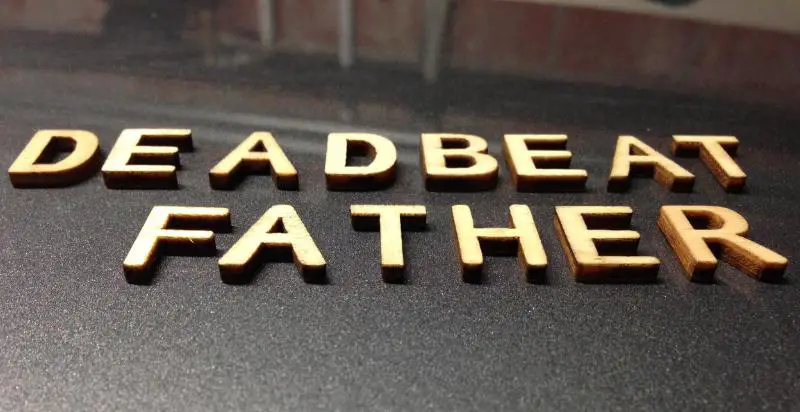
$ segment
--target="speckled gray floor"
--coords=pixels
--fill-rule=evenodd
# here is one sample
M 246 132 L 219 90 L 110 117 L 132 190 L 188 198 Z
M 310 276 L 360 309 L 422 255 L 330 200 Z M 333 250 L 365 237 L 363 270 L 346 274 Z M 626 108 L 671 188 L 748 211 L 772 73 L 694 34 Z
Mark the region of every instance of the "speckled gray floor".
M 390 190 L 367 193 L 327 193 L 323 175 L 324 135 L 286 126 L 275 133 L 301 174 L 300 192 L 277 191 L 267 176 L 250 177 L 234 192 L 210 190 L 206 172 L 267 115 L 255 107 L 246 114 L 225 112 L 226 102 L 156 102 L 145 92 L 127 91 L 124 101 L 113 86 L 101 94 L 65 92 L 52 88 L 21 87 L 17 72 L 6 70 L 0 81 L 0 165 L 7 168 L 36 128 L 84 128 L 97 132 L 107 153 L 122 127 L 186 126 L 194 129 L 196 152 L 183 154 L 179 191 L 113 191 L 105 188 L 99 175 L 73 188 L 16 191 L 4 177 L 0 181 L 0 410 L 564 410 L 797 410 L 800 406 L 800 292 L 795 261 L 800 240 L 798 186 L 800 143 L 792 120 L 775 120 L 740 108 L 668 106 L 670 101 L 615 104 L 618 100 L 583 99 L 580 89 L 571 90 L 572 105 L 530 104 L 551 109 L 546 127 L 531 118 L 523 130 L 499 130 L 476 112 L 474 130 L 492 130 L 490 153 L 499 154 L 498 136 L 507 132 L 569 132 L 575 167 L 589 170 L 588 191 L 580 194 L 517 194 L 511 187 L 504 164 L 498 190 L 480 194 L 426 193 L 418 174 L 416 134 L 425 130 L 413 124 L 386 134 L 397 142 L 401 160 L 398 182 Z M 215 258 L 166 257 L 152 286 L 127 285 L 120 265 L 153 204 L 228 206 L 233 214 L 234 233 L 218 235 L 218 247 L 225 251 L 270 205 L 281 203 L 294 204 L 328 261 L 330 285 L 305 285 L 292 264 L 268 264 L 249 286 L 221 284 Z M 785 284 L 761 284 L 723 264 L 713 286 L 688 283 L 655 223 L 659 205 L 681 203 L 723 205 L 741 212 L 751 224 L 751 237 L 789 257 L 791 263 Z M 658 283 L 653 285 L 581 285 L 572 281 L 552 224 L 555 204 L 630 205 L 635 209 L 633 224 L 643 234 L 640 250 L 663 260 Z M 738 161 L 749 177 L 746 193 L 726 195 L 696 158 L 678 161 L 698 176 L 694 194 L 671 194 L 650 180 L 637 180 L 628 194 L 608 194 L 604 185 L 618 133 L 633 133 L 664 152 L 673 133 L 735 134 L 742 140 Z M 504 225 L 510 203 L 530 204 L 551 262 L 545 286 L 523 283 L 515 258 L 490 258 L 483 285 L 461 282 L 450 225 L 450 205 L 470 204 L 480 225 Z M 429 206 L 429 232 L 406 234 L 407 285 L 387 285 L 380 281 L 378 234 L 352 231 L 347 210 L 353 203 L 421 203 Z M 49 74 L 23 70 L 25 79 L 49 78 Z M 176 96 L 187 91 L 176 86 Z

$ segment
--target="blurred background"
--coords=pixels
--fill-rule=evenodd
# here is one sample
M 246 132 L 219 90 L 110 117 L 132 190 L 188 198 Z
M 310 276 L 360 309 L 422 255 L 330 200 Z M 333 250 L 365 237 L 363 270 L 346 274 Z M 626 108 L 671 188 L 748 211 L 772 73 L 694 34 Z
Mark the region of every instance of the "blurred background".
M 195 152 L 181 154 L 180 191 L 107 190 L 99 173 L 80 185 L 62 189 L 18 190 L 0 180 L 0 410 L 458 410 L 665 410 L 800 410 L 800 296 L 796 270 L 789 269 L 786 284 L 764 284 L 722 265 L 715 286 L 689 283 L 656 223 L 663 204 L 710 204 L 733 208 L 748 219 L 752 238 L 797 262 L 800 240 L 797 177 L 800 173 L 800 0 L 0 0 L 0 165 L 9 166 L 37 129 L 84 129 L 96 133 L 106 154 L 124 128 L 192 128 Z M 330 265 L 329 286 L 305 285 L 292 264 L 268 265 L 250 287 L 222 285 L 214 257 L 172 257 L 165 259 L 151 288 L 126 284 L 120 265 L 154 204 L 230 207 L 235 231 L 218 236 L 219 250 L 227 250 L 271 204 L 295 205 Z M 586 193 L 516 193 L 503 161 L 496 190 L 476 193 L 427 193 L 419 171 L 419 132 L 469 133 L 487 138 L 490 153 L 501 159 L 500 138 L 505 133 L 567 133 L 574 168 L 588 170 Z M 636 209 L 632 227 L 643 234 L 638 252 L 663 259 L 657 285 L 581 285 L 573 280 L 552 223 L 555 205 L 629 205 Z M 725 193 L 698 158 L 678 160 L 697 177 L 694 193 L 670 193 L 649 179 L 638 179 L 628 194 L 607 193 L 606 182 L 618 134 L 634 135 L 666 154 L 674 134 L 736 135 L 742 142 L 735 159 L 749 175 L 745 193 Z M 452 204 L 469 204 L 482 227 L 506 225 L 508 204 L 531 204 L 549 258 L 548 286 L 523 284 L 516 259 L 492 259 L 482 286 L 461 282 L 450 223 Z M 398 182 L 387 190 L 351 193 L 327 192 L 324 177 L 325 140 L 328 132 L 379 132 L 398 147 Z M 351 231 L 347 216 L 351 204 L 427 204 L 430 231 L 407 234 L 407 285 L 384 285 L 378 272 L 378 234 Z M 234 191 L 210 190 L 207 173 L 225 154 L 254 131 L 272 131 L 301 175 L 300 191 L 281 191 L 265 176 L 248 178 Z
M 392 104 L 406 99 L 427 104 L 421 111 L 435 117 L 436 98 L 447 94 L 446 89 L 481 87 L 505 102 L 523 90 L 594 97 L 634 90 L 657 91 L 676 96 L 762 104 L 796 110 L 800 98 L 800 3 L 795 0 L 265 0 L 4 0 L 0 2 L 0 53 L 2 67 L 90 69 L 186 79 L 219 80 L 227 85 L 246 84 L 285 89 L 304 84 L 299 90 L 341 89 L 337 99 L 386 94 Z M 408 91 L 437 86 L 423 95 Z

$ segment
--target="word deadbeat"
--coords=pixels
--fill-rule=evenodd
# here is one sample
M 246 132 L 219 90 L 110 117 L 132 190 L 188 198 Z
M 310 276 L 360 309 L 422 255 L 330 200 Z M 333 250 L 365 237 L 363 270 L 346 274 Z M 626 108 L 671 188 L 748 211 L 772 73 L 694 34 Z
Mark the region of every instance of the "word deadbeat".
M 10 167 L 8 173 L 14 188 L 36 188 L 66 186 L 82 182 L 100 169 L 106 186 L 113 189 L 178 188 L 179 153 L 193 149 L 191 130 L 180 129 L 125 129 L 100 168 L 99 139 L 92 132 L 76 130 L 45 130 L 37 132 Z M 690 281 L 710 282 L 720 259 L 761 281 L 781 280 L 789 261 L 785 257 L 745 237 L 749 226 L 740 214 L 722 206 L 666 205 L 661 208 L 657 224 L 675 252 Z M 630 229 L 632 208 L 621 206 L 557 206 L 554 225 L 575 279 L 581 282 L 650 282 L 655 280 L 661 262 L 656 257 L 636 255 L 641 234 Z M 291 258 L 307 283 L 325 280 L 326 260 L 293 207 L 289 205 L 274 205 L 217 261 L 223 283 L 247 283 L 266 261 Z M 215 233 L 231 231 L 230 211 L 225 208 L 173 206 L 154 206 L 123 263 L 126 280 L 131 283 L 149 283 L 155 274 L 160 254 L 216 254 Z M 526 280 L 536 284 L 544 279 L 548 260 L 530 209 L 524 205 L 509 206 L 510 227 L 476 228 L 469 206 L 452 206 L 453 228 L 463 281 L 479 282 L 485 255 L 517 255 Z M 495 188 L 498 180 L 498 161 L 487 152 L 488 141 L 474 135 L 422 133 L 420 143 L 421 170 L 426 191 L 480 191 Z M 521 192 L 585 190 L 587 171 L 569 168 L 573 153 L 566 149 L 567 135 L 507 134 L 503 140 L 503 153 L 516 189 Z M 328 136 L 325 169 L 326 186 L 330 190 L 357 191 L 383 189 L 395 183 L 397 151 L 390 139 L 373 133 L 332 133 Z M 297 171 L 271 133 L 256 131 L 209 170 L 209 185 L 216 190 L 234 189 L 248 174 L 269 172 L 279 190 L 299 190 Z M 427 229 L 425 205 L 351 205 L 351 223 L 355 230 L 380 232 L 382 277 L 387 282 L 402 282 L 404 269 L 402 231 Z M 619 136 L 606 190 L 624 193 L 629 187 L 632 174 L 651 176 L 670 191 L 691 192 L 695 175 L 634 136 Z M 747 177 L 733 159 L 740 141 L 732 136 L 673 136 L 672 150 L 676 156 L 699 156 L 722 187 L 729 192 L 741 191 Z M 349 165 L 348 158 L 359 155 L 372 157 L 368 165 Z

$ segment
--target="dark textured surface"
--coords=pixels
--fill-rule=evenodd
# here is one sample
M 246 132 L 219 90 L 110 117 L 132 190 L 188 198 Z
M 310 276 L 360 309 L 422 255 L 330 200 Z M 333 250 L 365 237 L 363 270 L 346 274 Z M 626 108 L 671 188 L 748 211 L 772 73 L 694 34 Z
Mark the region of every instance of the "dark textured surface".
M 180 191 L 106 190 L 99 175 L 78 186 L 63 189 L 17 190 L 0 178 L 0 410 L 591 410 L 798 410 L 800 406 L 800 292 L 796 267 L 798 235 L 798 131 L 791 122 L 770 120 L 741 109 L 669 107 L 665 103 L 586 99 L 575 91 L 569 104 L 532 103 L 549 109 L 546 128 L 532 117 L 526 130 L 490 130 L 490 153 L 499 155 L 501 133 L 569 132 L 575 167 L 590 171 L 586 194 L 516 194 L 501 160 L 501 183 L 495 192 L 466 194 L 425 192 L 418 172 L 416 132 L 425 131 L 409 125 L 407 133 L 387 134 L 397 142 L 401 160 L 398 182 L 390 190 L 367 193 L 327 193 L 323 176 L 324 135 L 285 130 L 276 133 L 300 173 L 300 192 L 277 191 L 268 176 L 250 177 L 235 191 L 213 191 L 206 172 L 255 127 L 218 112 L 217 119 L 172 114 L 177 107 L 143 98 L 138 102 L 116 100 L 114 89 L 101 96 L 63 95 L 54 90 L 15 89 L 11 75 L 0 83 L 7 92 L 0 96 L 0 163 L 5 169 L 37 128 L 86 128 L 99 134 L 106 154 L 122 127 L 189 127 L 194 130 L 196 152 L 181 155 Z M 151 287 L 128 285 L 120 264 L 153 205 L 223 206 L 231 208 L 234 232 L 217 236 L 218 247 L 225 251 L 271 204 L 294 204 L 328 261 L 330 285 L 306 285 L 292 264 L 268 264 L 249 286 L 228 286 L 220 281 L 215 258 L 168 257 Z M 688 283 L 655 222 L 660 204 L 718 204 L 741 212 L 751 224 L 750 237 L 787 256 L 791 263 L 784 284 L 762 284 L 722 264 L 713 286 Z M 634 208 L 633 226 L 643 234 L 640 250 L 663 260 L 657 285 L 583 285 L 573 282 L 552 224 L 555 204 L 629 205 Z M 694 194 L 671 194 L 651 180 L 636 180 L 628 194 L 608 194 L 604 189 L 616 137 L 631 132 L 665 153 L 672 133 L 736 134 L 742 142 L 737 161 L 749 175 L 745 193 L 726 195 L 696 158 L 678 161 L 698 176 Z M 505 225 L 510 203 L 530 204 L 550 260 L 546 285 L 525 284 L 514 258 L 490 258 L 482 285 L 461 282 L 450 224 L 450 205 L 470 204 L 479 225 Z M 429 231 L 406 234 L 407 285 L 389 285 L 380 281 L 378 234 L 351 230 L 348 209 L 354 203 L 420 203 L 428 206 Z M 203 106 L 199 101 L 179 113 L 192 113 Z

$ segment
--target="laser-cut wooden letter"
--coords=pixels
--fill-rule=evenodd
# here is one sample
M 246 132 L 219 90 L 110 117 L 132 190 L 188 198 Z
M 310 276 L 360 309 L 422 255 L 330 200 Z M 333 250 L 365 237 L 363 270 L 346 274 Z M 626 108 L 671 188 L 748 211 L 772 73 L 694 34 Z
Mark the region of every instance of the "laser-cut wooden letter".
M 619 136 L 607 187 L 608 192 L 626 192 L 630 187 L 631 173 L 649 176 L 654 176 L 655 180 L 665 187 L 674 192 L 691 192 L 694 182 L 694 175 L 637 138 L 632 136 Z
M 571 162 L 572 153 L 566 149 L 567 141 L 567 135 L 506 134 L 504 138 L 503 151 L 511 173 L 512 179 L 518 192 L 553 191 L 580 191 L 585 189 L 587 174 L 586 170 L 572 169 L 568 168 Z
M 8 170 L 9 177 L 13 186 L 17 188 L 56 187 L 67 186 L 81 182 L 96 172 L 99 161 L 99 141 L 96 135 L 88 131 L 76 130 L 41 130 L 36 133 L 16 159 Z M 67 151 L 72 152 L 64 158 L 56 162 L 49 162 L 48 158 L 54 158 L 55 154 Z
M 510 205 L 510 228 L 475 228 L 472 214 L 470 208 L 465 205 L 454 205 L 452 208 L 455 234 L 457 241 L 456 245 L 462 270 L 462 278 L 465 282 L 474 283 L 480 282 L 484 259 L 484 252 L 489 255 L 517 255 L 527 282 L 534 283 L 543 282 L 547 263 L 547 258 L 530 210 L 526 205 Z
M 102 168 L 103 177 L 107 187 L 116 189 L 135 188 L 178 188 L 176 169 L 179 164 L 179 151 L 192 151 L 192 138 L 191 131 L 187 129 L 126 129 L 121 134 L 108 156 Z M 140 145 L 140 143 L 148 144 L 152 145 Z
M 364 133 L 331 133 L 328 137 L 325 171 L 328 190 L 373 190 L 386 188 L 394 183 L 396 176 L 396 169 L 397 153 L 394 144 L 388 139 L 380 135 Z M 348 150 L 359 155 L 368 155 L 373 158 L 372 162 L 365 166 L 347 166 Z
M 496 187 L 498 178 L 498 164 L 495 158 L 488 154 L 488 143 L 482 138 L 470 135 L 452 134 L 421 134 L 421 155 L 422 171 L 427 191 L 479 191 L 488 190 Z
M 623 230 L 630 227 L 632 209 L 624 206 L 558 206 L 556 210 L 555 222 L 559 238 L 567 256 L 571 271 L 578 282 L 596 283 L 611 282 L 652 282 L 656 280 L 660 262 L 657 258 L 650 256 L 633 256 L 639 246 L 640 234 L 632 230 Z
M 403 281 L 403 275 L 405 267 L 403 254 L 402 233 L 403 228 L 407 229 L 422 230 L 426 227 L 426 208 L 422 205 L 351 205 L 351 221 L 354 229 L 360 231 L 380 231 L 381 259 L 381 268 L 383 280 L 388 283 L 398 283 Z
M 124 261 L 123 266 L 126 279 L 129 283 L 140 284 L 145 284 L 150 282 L 155 273 L 160 253 L 166 253 L 184 255 L 208 255 L 212 256 L 216 254 L 215 236 L 214 231 L 226 232 L 231 230 L 230 214 L 228 208 L 163 206 L 155 206 L 151 212 Z M 177 223 L 182 227 L 192 227 L 192 229 L 173 229 L 169 227 Z
M 297 190 L 299 186 L 298 173 L 271 133 L 265 132 L 254 132 L 208 172 L 211 187 L 218 190 L 229 190 L 235 188 L 247 174 L 270 172 L 277 188 L 281 190 Z
M 729 192 L 736 192 L 741 190 L 745 183 L 746 175 L 733 159 L 740 143 L 735 136 L 695 136 L 677 135 L 673 137 L 672 151 L 677 156 L 699 156 L 716 180 Z
M 263 261 L 262 257 L 272 260 L 276 257 L 280 260 L 286 259 L 291 253 L 293 260 L 306 283 L 319 283 L 325 281 L 326 263 L 324 257 L 316 246 L 312 238 L 293 207 L 289 205 L 276 205 L 268 209 L 265 213 L 231 248 L 218 262 L 222 280 L 226 283 L 238 284 L 250 282 Z
M 786 258 L 745 237 L 749 227 L 747 221 L 739 214 L 727 208 L 715 206 L 662 206 L 658 222 L 659 226 L 675 252 L 689 279 L 698 282 L 712 282 L 718 262 L 710 246 L 719 247 L 720 258 L 732 266 L 757 279 L 764 281 L 778 281 L 782 278 L 789 261 Z M 693 221 L 700 227 L 694 228 Z

